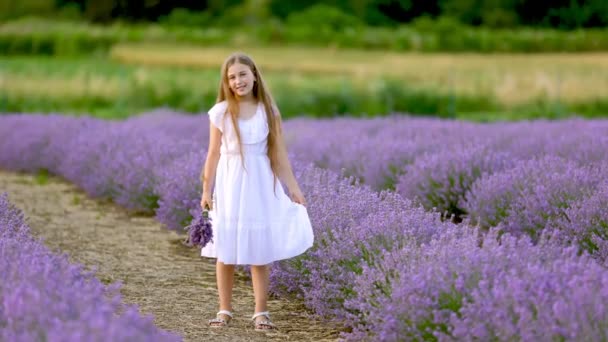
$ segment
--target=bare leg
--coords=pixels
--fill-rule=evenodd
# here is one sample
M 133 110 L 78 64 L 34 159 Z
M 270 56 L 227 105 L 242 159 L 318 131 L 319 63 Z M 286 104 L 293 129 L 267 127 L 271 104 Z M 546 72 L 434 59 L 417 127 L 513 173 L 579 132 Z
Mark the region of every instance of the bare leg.
M 269 282 L 269 275 L 270 269 L 269 265 L 265 265 L 261 266 L 257 265 L 251 265 L 251 271 L 255 301 L 255 313 L 267 311 L 267 305 Z M 266 320 L 266 317 L 263 316 L 256 317 L 256 321 Z
M 220 305 L 220 310 L 227 310 L 232 312 L 232 307 L 231 303 L 233 287 L 234 279 L 234 275 L 235 265 L 227 265 L 223 263 L 218 260 L 216 263 L 216 274 L 219 297 Z M 220 317 L 228 321 L 231 318 L 229 316 L 221 314 Z

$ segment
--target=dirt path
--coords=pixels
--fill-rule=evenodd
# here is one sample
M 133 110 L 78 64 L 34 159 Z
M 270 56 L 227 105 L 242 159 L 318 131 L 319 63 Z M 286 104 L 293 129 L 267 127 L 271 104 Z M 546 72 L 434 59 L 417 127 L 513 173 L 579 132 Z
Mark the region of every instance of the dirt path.
M 250 283 L 241 275 L 236 277 L 233 298 L 235 318 L 230 327 L 223 329 L 211 329 L 205 324 L 217 311 L 217 295 L 214 263 L 210 260 L 201 258 L 198 249 L 185 247 L 181 243 L 184 236 L 165 229 L 151 217 L 134 216 L 112 203 L 104 203 L 88 198 L 86 194 L 71 184 L 51 176 L 46 182 L 38 182 L 35 176 L 8 172 L 0 170 L 0 192 L 8 192 L 9 200 L 23 211 L 35 235 L 44 238 L 45 244 L 54 251 L 68 252 L 72 261 L 86 265 L 89 269 L 93 266 L 97 267 L 97 277 L 105 283 L 121 281 L 123 285 L 121 292 L 126 303 L 138 305 L 142 313 L 154 315 L 156 326 L 182 335 L 185 341 L 258 341 L 271 340 L 336 341 L 338 334 L 337 330 L 326 324 L 310 318 L 303 305 L 297 301 L 272 298 L 268 302 L 273 319 L 279 328 L 279 332 L 266 334 L 254 331 L 249 320 L 253 311 L 254 300 Z

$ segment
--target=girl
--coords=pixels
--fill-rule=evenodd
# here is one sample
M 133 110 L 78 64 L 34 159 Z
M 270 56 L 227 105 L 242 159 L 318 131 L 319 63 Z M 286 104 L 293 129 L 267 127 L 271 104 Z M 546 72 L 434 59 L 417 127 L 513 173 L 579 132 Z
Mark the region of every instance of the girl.
M 259 69 L 250 57 L 239 52 L 229 56 L 222 66 L 219 90 L 216 103 L 208 112 L 210 123 L 210 141 L 202 177 L 203 187 L 201 206 L 210 208 L 209 214 L 213 224 L 213 242 L 206 245 L 201 251 L 201 256 L 217 258 L 216 271 L 219 296 L 219 311 L 216 318 L 208 321 L 211 327 L 227 326 L 233 317 L 231 303 L 234 269 L 236 265 L 250 265 L 255 299 L 255 309 L 252 319 L 256 330 L 276 329 L 267 310 L 267 296 L 269 280 L 269 264 L 274 261 L 293 257 L 303 253 L 313 244 L 313 233 L 306 207 L 306 202 L 292 171 L 282 133 L 280 114 L 263 80 Z M 289 197 L 285 194 L 281 181 L 288 189 Z

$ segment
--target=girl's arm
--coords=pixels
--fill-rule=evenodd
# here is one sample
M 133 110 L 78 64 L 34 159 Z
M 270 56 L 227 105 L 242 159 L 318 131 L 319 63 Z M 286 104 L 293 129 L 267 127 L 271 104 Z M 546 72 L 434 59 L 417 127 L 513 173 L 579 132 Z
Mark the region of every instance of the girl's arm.
M 287 151 L 286 146 L 283 135 L 279 134 L 277 141 L 279 165 L 278 168 L 279 177 L 286 185 L 290 190 L 295 189 L 298 185 L 292 170 Z
M 280 118 L 276 118 L 279 125 L 277 140 L 278 156 L 279 161 L 278 170 L 278 176 L 288 189 L 290 197 L 292 197 L 292 200 L 301 204 L 305 204 L 305 200 L 300 189 L 292 169 L 288 156 L 286 145 L 280 124 Z
M 204 194 L 212 194 L 212 187 L 214 184 L 215 175 L 220 155 L 220 148 L 222 132 L 216 127 L 210 123 L 209 145 L 205 163 L 202 171 L 200 176 Z

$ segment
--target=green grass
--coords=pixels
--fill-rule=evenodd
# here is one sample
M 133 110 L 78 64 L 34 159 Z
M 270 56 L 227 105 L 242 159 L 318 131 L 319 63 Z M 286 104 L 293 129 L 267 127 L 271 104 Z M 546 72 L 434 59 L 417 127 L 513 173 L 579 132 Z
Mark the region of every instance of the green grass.
M 71 203 L 73 204 L 71 205 L 80 205 L 82 201 L 82 198 L 81 197 L 77 195 L 73 195 Z
M 40 169 L 36 174 L 35 180 L 36 184 L 40 185 L 44 185 L 48 184 L 49 174 L 48 170 L 44 169 Z
M 309 58 L 295 57 L 304 50 L 258 50 L 265 78 L 286 118 L 301 115 L 324 117 L 339 115 L 366 116 L 398 112 L 481 121 L 512 120 L 544 117 L 559 118 L 576 113 L 585 117 L 608 116 L 608 100 L 600 94 L 608 85 L 608 73 L 605 61 L 595 55 L 567 56 L 545 56 L 546 72 L 558 67 L 569 68 L 571 61 L 578 61 L 578 66 L 561 74 L 588 84 L 586 88 L 561 93 L 559 98 L 539 91 L 535 97 L 528 98 L 533 89 L 522 87 L 506 99 L 494 90 L 502 88 L 492 82 L 505 78 L 513 81 L 533 73 L 534 65 L 543 65 L 542 55 L 528 60 L 532 67 L 526 65 L 526 58 L 498 56 L 482 61 L 479 56 L 451 55 L 385 55 L 386 61 L 375 67 L 373 58 L 379 58 L 377 52 L 367 55 L 361 51 L 340 51 L 337 55 L 344 63 L 324 62 L 330 52 L 311 49 Z M 176 58 L 173 66 L 137 60 L 124 61 L 85 57 L 57 58 L 27 57 L 0 57 L 0 112 L 56 112 L 74 115 L 92 115 L 103 118 L 123 118 L 159 107 L 166 107 L 185 112 L 199 112 L 207 110 L 215 101 L 219 80 L 219 64 L 208 62 L 186 66 Z M 290 57 L 292 69 L 285 69 L 272 59 L 266 59 L 262 53 L 276 52 L 275 60 Z M 209 61 L 220 61 L 226 51 L 219 49 L 207 49 Z M 599 77 L 589 77 L 588 70 L 594 66 Z M 356 74 L 356 66 L 367 70 L 367 75 Z M 333 72 L 314 72 L 314 67 L 329 70 L 334 67 Z M 424 70 L 424 62 L 434 66 Z M 179 57 L 181 52 L 176 51 L 174 57 Z M 457 82 L 452 79 L 454 75 L 458 75 Z

